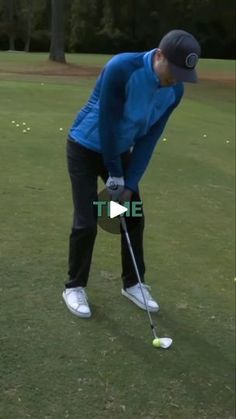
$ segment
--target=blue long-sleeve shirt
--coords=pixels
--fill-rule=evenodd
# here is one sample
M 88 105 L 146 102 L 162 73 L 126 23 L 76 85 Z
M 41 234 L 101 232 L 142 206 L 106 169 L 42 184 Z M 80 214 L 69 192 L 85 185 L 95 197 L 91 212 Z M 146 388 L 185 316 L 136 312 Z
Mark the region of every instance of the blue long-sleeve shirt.
M 99 76 L 94 89 L 87 103 L 78 114 L 69 132 L 71 139 L 92 150 L 102 153 L 105 165 L 111 176 L 125 176 L 125 186 L 131 190 L 135 190 L 148 164 L 155 146 L 163 131 L 170 114 L 179 103 L 183 94 L 183 84 L 179 83 L 170 87 L 161 87 L 159 79 L 153 69 L 153 56 L 157 50 L 153 50 L 142 53 L 124 53 L 114 56 L 106 65 Z M 123 173 L 121 158 L 123 152 L 127 151 L 133 146 L 131 159 L 127 171 Z

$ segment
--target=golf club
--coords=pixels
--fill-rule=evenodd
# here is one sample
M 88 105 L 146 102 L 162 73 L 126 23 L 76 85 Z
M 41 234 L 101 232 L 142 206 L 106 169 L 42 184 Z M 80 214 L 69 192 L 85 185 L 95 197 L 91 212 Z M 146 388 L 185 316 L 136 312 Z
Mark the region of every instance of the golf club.
M 153 342 L 152 342 L 154 347 L 160 347 L 164 349 L 168 349 L 171 345 L 172 343 L 172 339 L 167 337 L 159 338 L 157 336 L 156 330 L 154 325 L 152 319 L 150 312 L 148 308 L 146 297 L 144 291 L 143 293 L 142 283 L 137 265 L 134 254 L 129 235 L 127 228 L 126 221 L 123 215 L 120 216 L 120 220 L 126 239 L 127 243 L 133 263 L 134 267 L 140 287 L 149 319 L 151 328 L 154 338 Z

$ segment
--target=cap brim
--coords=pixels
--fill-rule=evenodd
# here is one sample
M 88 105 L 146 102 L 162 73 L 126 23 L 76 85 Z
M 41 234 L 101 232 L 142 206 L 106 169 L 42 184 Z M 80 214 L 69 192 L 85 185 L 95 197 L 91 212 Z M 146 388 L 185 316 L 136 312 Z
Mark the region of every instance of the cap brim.
M 169 62 L 170 69 L 173 76 L 177 82 L 182 82 L 197 83 L 198 81 L 198 79 L 197 74 L 195 69 L 187 69 L 179 67 Z

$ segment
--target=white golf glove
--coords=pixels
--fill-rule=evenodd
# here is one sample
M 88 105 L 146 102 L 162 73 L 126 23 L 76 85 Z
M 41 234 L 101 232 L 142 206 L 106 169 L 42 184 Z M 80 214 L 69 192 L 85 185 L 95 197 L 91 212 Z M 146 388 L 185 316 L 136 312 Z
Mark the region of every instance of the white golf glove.
M 115 177 L 109 176 L 109 177 L 106 183 L 106 187 L 107 191 L 111 197 L 113 201 L 118 201 L 120 196 L 122 193 L 124 189 L 124 178 L 122 177 Z

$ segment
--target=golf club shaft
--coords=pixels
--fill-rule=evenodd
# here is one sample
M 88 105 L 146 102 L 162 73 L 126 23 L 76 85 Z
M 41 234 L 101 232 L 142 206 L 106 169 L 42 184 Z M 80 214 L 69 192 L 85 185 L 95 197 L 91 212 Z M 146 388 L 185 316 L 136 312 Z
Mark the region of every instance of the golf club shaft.
M 156 330 L 155 329 L 150 312 L 148 308 L 146 297 L 143 291 L 142 287 L 142 283 L 139 272 L 137 264 L 135 258 L 134 254 L 129 235 L 127 228 L 126 221 L 124 217 L 125 216 L 120 216 L 120 219 L 123 230 L 124 231 L 127 243 L 130 253 L 133 263 L 137 278 L 140 285 L 141 292 L 143 297 L 146 309 L 149 319 L 151 328 L 154 338 L 157 338 Z

